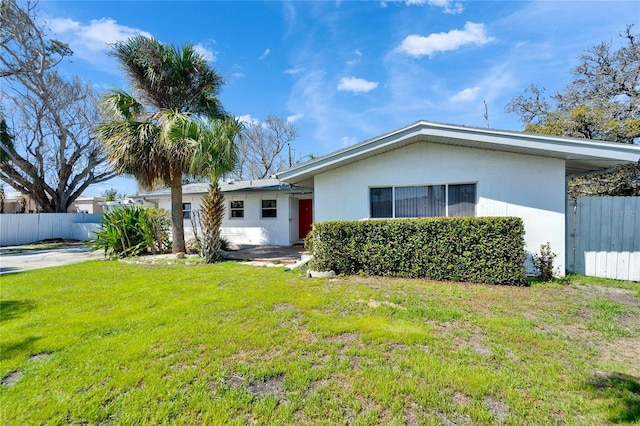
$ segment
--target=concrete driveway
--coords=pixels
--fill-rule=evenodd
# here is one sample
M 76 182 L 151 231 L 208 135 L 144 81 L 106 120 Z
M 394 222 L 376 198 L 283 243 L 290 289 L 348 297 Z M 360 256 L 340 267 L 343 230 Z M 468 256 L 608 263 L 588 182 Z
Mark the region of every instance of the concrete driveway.
M 104 252 L 100 250 L 96 251 L 92 251 L 81 243 L 70 243 L 59 247 L 43 249 L 35 249 L 28 246 L 22 246 L 2 247 L 0 250 L 0 275 L 36 269 L 59 266 L 91 260 L 104 258 Z

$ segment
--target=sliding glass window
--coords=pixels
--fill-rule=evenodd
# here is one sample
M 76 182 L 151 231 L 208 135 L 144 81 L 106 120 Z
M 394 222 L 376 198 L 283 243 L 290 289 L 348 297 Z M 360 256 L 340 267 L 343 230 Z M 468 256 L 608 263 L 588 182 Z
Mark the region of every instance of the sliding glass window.
M 428 217 L 461 216 L 475 216 L 476 190 L 476 184 L 466 184 L 446 185 L 413 186 L 370 188 L 370 218 L 405 218 Z

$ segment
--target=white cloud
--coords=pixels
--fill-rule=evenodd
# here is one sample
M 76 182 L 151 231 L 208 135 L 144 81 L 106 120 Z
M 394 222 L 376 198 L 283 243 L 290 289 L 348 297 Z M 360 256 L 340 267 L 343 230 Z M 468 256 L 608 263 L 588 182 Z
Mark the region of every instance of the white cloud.
M 256 125 L 260 123 L 260 120 L 254 118 L 249 114 L 245 114 L 247 115 L 241 115 L 236 117 L 240 122 L 249 125 Z
M 53 33 L 59 34 L 64 33 L 68 31 L 77 31 L 80 27 L 80 23 L 69 18 L 58 18 L 47 22 L 48 26 Z
M 481 88 L 476 86 L 472 88 L 466 88 L 449 98 L 450 102 L 456 103 L 467 102 L 472 101 L 476 99 Z
M 427 4 L 431 6 L 440 7 L 442 8 L 444 13 L 451 14 L 456 14 L 463 13 L 464 9 L 463 5 L 459 2 L 447 0 L 406 0 L 406 5 L 422 5 Z
M 442 52 L 454 50 L 469 44 L 481 46 L 494 40 L 494 38 L 487 36 L 484 24 L 478 23 L 467 22 L 462 30 L 452 30 L 447 33 L 435 33 L 428 36 L 423 36 L 414 34 L 407 36 L 397 50 L 400 52 L 416 57 L 420 57 L 426 55 L 431 56 L 437 52 Z
M 341 147 L 344 148 L 355 144 L 358 142 L 358 138 L 354 137 L 349 137 L 345 136 L 341 138 Z
M 56 18 L 46 22 L 55 34 L 68 36 L 71 41 L 71 46 L 73 50 L 76 44 L 80 45 L 84 48 L 94 52 L 106 50 L 109 44 L 124 40 L 136 34 L 141 34 L 150 37 L 150 34 L 139 29 L 121 25 L 111 18 L 104 18 L 96 20 L 91 20 L 89 24 L 85 25 L 67 18 Z
M 303 118 L 304 116 L 304 114 L 300 113 L 298 113 L 287 117 L 287 122 L 289 123 L 293 123 Z
M 285 69 L 284 74 L 295 75 L 300 73 L 304 71 L 304 68 L 301 68 L 298 67 L 294 68 Z
M 269 48 L 267 48 L 264 52 L 259 58 L 259 60 L 263 60 L 267 58 L 271 52 Z
M 199 43 L 194 46 L 195 50 L 199 53 L 209 62 L 215 62 L 216 60 L 216 54 L 217 52 L 212 49 L 204 44 L 203 43 Z
M 347 62 L 348 65 L 353 65 L 359 62 L 360 62 L 362 55 L 361 51 L 357 49 L 353 51 L 356 56 L 356 58 Z
M 344 77 L 341 78 L 337 87 L 338 91 L 348 91 L 356 93 L 364 93 L 368 92 L 377 88 L 379 83 L 366 80 L 354 77 Z

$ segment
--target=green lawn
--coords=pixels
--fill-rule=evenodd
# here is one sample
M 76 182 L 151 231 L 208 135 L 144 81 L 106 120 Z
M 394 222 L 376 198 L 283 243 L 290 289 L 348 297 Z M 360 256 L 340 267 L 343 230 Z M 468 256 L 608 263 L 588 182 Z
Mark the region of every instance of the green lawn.
M 1 315 L 0 390 L 1 424 L 243 424 L 253 422 L 260 424 L 574 424 L 637 423 L 640 419 L 640 284 L 624 283 L 624 289 L 609 282 L 572 276 L 569 284 L 537 284 L 527 288 L 358 277 L 313 280 L 280 268 L 260 268 L 236 264 L 154 266 L 97 261 L 0 277 Z

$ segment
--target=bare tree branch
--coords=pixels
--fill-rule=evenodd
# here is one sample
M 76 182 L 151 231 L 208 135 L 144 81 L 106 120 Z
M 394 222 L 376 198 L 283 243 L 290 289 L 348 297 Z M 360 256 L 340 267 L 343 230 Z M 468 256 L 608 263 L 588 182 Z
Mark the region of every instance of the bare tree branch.
M 0 143 L 0 150 L 4 155 L 4 161 L 0 162 L 0 178 L 13 187 L 34 199 L 43 212 L 64 212 L 89 185 L 109 179 L 115 175 L 108 165 L 108 159 L 102 145 L 94 135 L 94 128 L 100 120 L 97 97 L 89 86 L 76 78 L 70 80 L 61 76 L 54 68 L 73 53 L 66 44 L 48 38 L 44 29 L 38 25 L 36 18 L 37 2 L 31 1 L 21 2 L 22 7 L 14 0 L 0 0 L 0 75 L 3 83 L 0 87 L 0 94 L 4 98 L 7 111 L 0 111 L 0 119 L 9 125 L 7 131 L 12 133 L 12 144 Z
M 246 125 L 240 141 L 240 159 L 234 175 L 240 179 L 264 179 L 274 174 L 279 170 L 290 166 L 297 162 L 297 158 L 291 148 L 291 143 L 298 137 L 298 132 L 293 123 L 286 119 L 273 115 L 269 115 L 264 122 L 255 122 Z

